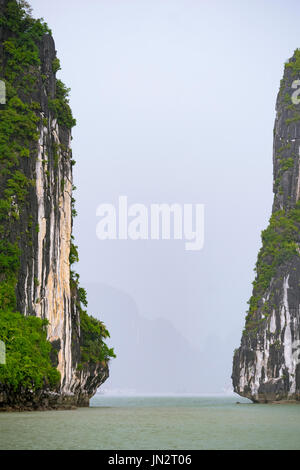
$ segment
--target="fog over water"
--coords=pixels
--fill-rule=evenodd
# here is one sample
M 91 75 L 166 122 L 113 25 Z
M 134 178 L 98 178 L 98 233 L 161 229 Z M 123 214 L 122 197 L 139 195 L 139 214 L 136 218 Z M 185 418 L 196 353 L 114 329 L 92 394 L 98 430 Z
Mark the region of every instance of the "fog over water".
M 58 75 L 72 90 L 70 102 L 78 124 L 73 133 L 73 151 L 77 164 L 74 169 L 78 217 L 74 221 L 74 233 L 79 249 L 80 260 L 77 269 L 88 292 L 90 313 L 104 320 L 109 330 L 118 358 L 112 362 L 110 379 L 104 385 L 104 389 L 154 393 L 220 393 L 231 388 L 230 376 L 233 351 L 239 344 L 254 274 L 253 270 L 260 245 L 260 231 L 266 227 L 272 204 L 272 146 L 275 103 L 284 63 L 300 45 L 300 3 L 295 0 L 113 0 L 31 0 L 34 15 L 45 18 L 52 30 L 62 67 Z M 101 241 L 96 237 L 97 207 L 103 203 L 117 204 L 120 195 L 128 196 L 128 204 L 205 204 L 205 242 L 202 251 L 186 251 L 183 240 L 121 240 Z

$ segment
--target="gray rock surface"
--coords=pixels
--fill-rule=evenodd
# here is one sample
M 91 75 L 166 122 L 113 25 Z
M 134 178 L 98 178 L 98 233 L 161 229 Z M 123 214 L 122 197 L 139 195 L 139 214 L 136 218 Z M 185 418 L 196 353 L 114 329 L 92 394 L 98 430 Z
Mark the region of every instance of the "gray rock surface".
M 300 399 L 300 269 L 300 210 L 299 206 L 300 190 L 300 106 L 297 100 L 297 91 L 300 87 L 299 51 L 297 49 L 285 67 L 276 104 L 276 117 L 274 129 L 273 161 L 274 173 L 274 199 L 269 228 L 262 234 L 262 248 L 259 254 L 252 296 L 240 347 L 234 353 L 232 380 L 235 392 L 256 402 L 267 402 Z
M 56 393 L 47 394 L 45 390 L 35 394 L 28 391 L 16 395 L 10 390 L 0 387 L 0 403 L 10 406 L 32 407 L 57 406 L 87 405 L 91 397 L 108 376 L 108 365 L 103 363 L 77 366 L 81 363 L 80 348 L 81 337 L 77 287 L 71 287 L 70 278 L 70 263 L 69 259 L 72 228 L 72 193 L 73 187 L 71 137 L 71 130 L 63 125 L 59 125 L 54 113 L 49 108 L 49 99 L 56 98 L 56 80 L 53 62 L 56 57 L 54 40 L 50 34 L 45 34 L 39 42 L 40 64 L 36 77 L 37 86 L 29 99 L 40 104 L 40 117 L 38 131 L 39 138 L 38 145 L 32 142 L 31 157 L 20 159 L 21 171 L 34 183 L 29 189 L 19 220 L 10 220 L 10 243 L 18 242 L 21 252 L 20 266 L 16 291 L 17 299 L 17 310 L 25 315 L 33 315 L 49 320 L 48 338 L 57 354 L 52 358 L 61 374 L 61 384 Z M 0 26 L 0 59 L 5 68 L 6 59 L 3 41 L 14 35 L 7 27 Z M 2 17 L 5 13 L 8 0 L 0 0 L 0 11 Z M 28 96 L 20 92 L 19 96 L 24 102 L 28 102 Z M 31 243 L 27 242 L 30 234 Z M 31 233 L 27 234 L 29 225 Z

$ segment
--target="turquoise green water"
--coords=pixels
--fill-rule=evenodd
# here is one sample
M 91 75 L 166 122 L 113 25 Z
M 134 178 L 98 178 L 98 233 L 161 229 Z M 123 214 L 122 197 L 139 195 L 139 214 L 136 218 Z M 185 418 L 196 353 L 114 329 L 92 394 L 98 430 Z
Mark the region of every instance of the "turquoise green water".
M 129 450 L 152 449 L 180 449 L 184 450 L 201 449 L 300 449 L 300 405 L 256 405 L 238 398 L 244 404 L 236 405 L 237 397 L 133 397 L 127 398 L 98 396 L 92 400 L 91 408 L 72 411 L 58 411 L 23 413 L 8 413 L 0 414 L 0 449 L 125 449 Z

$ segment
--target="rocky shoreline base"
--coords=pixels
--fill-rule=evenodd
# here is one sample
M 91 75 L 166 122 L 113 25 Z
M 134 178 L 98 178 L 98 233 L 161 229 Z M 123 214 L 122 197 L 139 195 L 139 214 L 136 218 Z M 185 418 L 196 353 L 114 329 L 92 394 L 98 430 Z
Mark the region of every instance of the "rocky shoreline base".
M 0 412 L 27 411 L 38 411 L 61 410 L 74 410 L 81 407 L 89 407 L 90 397 L 87 395 L 64 395 L 51 391 L 44 391 L 46 390 L 31 392 L 33 391 L 14 392 L 0 389 Z

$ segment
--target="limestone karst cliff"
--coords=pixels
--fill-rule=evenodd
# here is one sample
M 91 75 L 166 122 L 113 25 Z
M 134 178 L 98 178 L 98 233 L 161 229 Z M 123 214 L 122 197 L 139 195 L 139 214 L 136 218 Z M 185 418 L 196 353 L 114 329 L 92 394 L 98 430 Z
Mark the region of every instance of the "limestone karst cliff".
M 74 162 L 71 149 L 71 130 L 75 123 L 68 103 L 68 88 L 55 76 L 60 66 L 51 32 L 45 22 L 32 19 L 26 2 L 14 0 L 0 0 L 0 77 L 6 88 L 6 103 L 1 105 L 0 114 L 0 338 L 6 345 L 7 358 L 5 365 L 0 365 L 0 408 L 23 406 L 29 408 L 68 405 L 87 405 L 91 397 L 108 376 L 108 362 L 114 351 L 108 349 L 103 340 L 108 334 L 103 324 L 87 315 L 85 291 L 79 287 L 79 277 L 72 268 L 72 264 L 78 260 L 78 254 L 72 235 L 72 219 L 76 212 L 74 208 L 72 170 Z
M 274 199 L 271 218 L 267 229 L 262 232 L 262 247 L 259 253 L 256 268 L 256 278 L 253 284 L 253 290 L 240 347 L 234 354 L 232 379 L 235 392 L 256 402 L 264 402 L 300 399 L 300 228 L 300 102 L 299 98 L 300 78 L 300 50 L 296 50 L 293 56 L 285 65 L 284 73 L 277 99 L 274 132 L 273 159 L 274 173 Z

